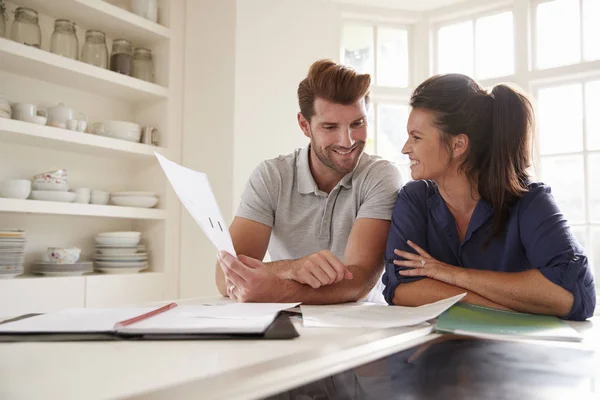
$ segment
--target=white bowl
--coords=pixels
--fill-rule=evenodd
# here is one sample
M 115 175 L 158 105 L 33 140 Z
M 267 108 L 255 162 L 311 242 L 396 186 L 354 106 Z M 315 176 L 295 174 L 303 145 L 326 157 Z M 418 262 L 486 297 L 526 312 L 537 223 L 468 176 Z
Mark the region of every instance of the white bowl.
M 114 246 L 112 245 L 121 246 L 137 246 L 141 239 L 142 238 L 136 237 L 111 237 L 95 236 L 95 240 L 98 245 L 103 245 Z
M 125 192 L 114 192 L 110 194 L 113 196 L 133 196 L 152 197 L 158 197 L 156 193 L 152 192 L 132 191 L 129 191 Z
M 51 180 L 35 180 L 32 184 L 32 189 L 40 191 L 69 191 L 68 181 L 62 179 Z
M 138 250 L 138 246 L 132 246 L 130 247 L 96 247 L 97 253 L 106 256 L 122 256 L 133 255 L 137 254 Z
M 19 179 L 13 179 L 5 181 L 0 184 L 0 197 L 20 199 L 27 199 L 31 192 L 31 181 L 27 180 Z
M 63 191 L 37 191 L 35 190 L 31 192 L 31 199 L 36 200 L 46 201 L 65 202 L 72 202 L 75 198 L 76 194 L 71 192 Z
M 140 125 L 129 121 L 109 120 L 98 124 L 94 124 L 92 131 L 96 134 L 133 142 L 140 142 L 141 134 L 142 130 Z
M 35 175 L 33 180 L 46 180 L 65 179 L 66 181 L 67 175 L 67 171 L 63 169 L 52 171 L 51 171 Z
M 43 116 L 41 116 L 35 115 L 37 116 L 24 116 L 23 119 L 26 122 L 32 123 L 40 125 L 45 125 L 47 121 L 47 117 Z
M 118 231 L 116 232 L 102 232 L 97 234 L 96 236 L 99 237 L 120 237 L 133 238 L 137 238 L 141 237 L 141 232 L 131 231 Z
M 158 202 L 158 198 L 154 197 L 130 196 L 111 196 L 112 204 L 119 206 L 134 207 L 147 208 L 151 208 L 155 206 Z

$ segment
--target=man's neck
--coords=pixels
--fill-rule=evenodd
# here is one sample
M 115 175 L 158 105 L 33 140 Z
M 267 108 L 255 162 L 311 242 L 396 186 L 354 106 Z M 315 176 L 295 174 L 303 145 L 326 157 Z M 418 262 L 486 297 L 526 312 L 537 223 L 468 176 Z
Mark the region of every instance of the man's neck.
M 314 180 L 317 185 L 318 189 L 324 192 L 329 194 L 341 180 L 345 176 L 324 165 L 317 159 L 312 149 L 309 149 L 309 167 Z

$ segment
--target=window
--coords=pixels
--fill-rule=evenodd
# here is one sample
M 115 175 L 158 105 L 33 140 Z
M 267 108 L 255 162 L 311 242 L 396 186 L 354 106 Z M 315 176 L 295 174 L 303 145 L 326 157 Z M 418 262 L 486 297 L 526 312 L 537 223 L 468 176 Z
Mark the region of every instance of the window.
M 514 41 L 513 16 L 512 12 L 501 12 L 462 22 L 441 26 L 437 32 L 437 65 L 436 72 L 441 73 L 461 73 L 481 79 L 512 75 L 514 71 Z
M 510 2 L 491 0 L 481 9 L 473 11 L 457 5 L 457 11 L 450 16 L 426 12 L 423 22 L 431 33 L 431 37 L 420 37 L 414 45 L 432 56 L 429 71 L 411 71 L 404 59 L 410 57 L 411 29 L 393 26 L 390 33 L 376 23 L 368 24 L 350 23 L 344 29 L 344 54 L 356 54 L 342 60 L 374 74 L 373 105 L 370 110 L 371 136 L 368 150 L 403 165 L 403 172 L 408 179 L 410 171 L 407 157 L 400 153 L 407 136 L 406 126 L 409 110 L 408 103 L 412 88 L 432 73 L 458 72 L 473 76 L 486 88 L 501 82 L 515 82 L 533 96 L 537 125 L 535 178 L 550 184 L 555 198 L 577 238 L 586 250 L 600 289 L 600 0 L 521 0 Z M 415 72 L 419 78 L 413 80 L 410 72 Z
M 408 158 L 400 153 L 407 137 L 406 124 L 408 116 L 408 99 L 412 90 L 410 86 L 411 80 L 409 63 L 410 45 L 409 47 L 410 27 L 399 25 L 380 24 L 349 21 L 343 24 L 341 58 L 343 63 L 352 67 L 361 73 L 370 73 L 372 78 L 371 104 L 369 110 L 369 136 L 365 150 L 369 154 L 375 154 L 395 162 L 399 165 L 405 181 L 410 179 L 409 165 Z
M 536 67 L 542 69 L 574 64 L 583 61 L 588 61 L 600 59 L 600 46 L 599 42 L 600 34 L 600 2 L 596 0 L 555 0 L 542 2 L 538 0 L 535 9 L 535 55 Z

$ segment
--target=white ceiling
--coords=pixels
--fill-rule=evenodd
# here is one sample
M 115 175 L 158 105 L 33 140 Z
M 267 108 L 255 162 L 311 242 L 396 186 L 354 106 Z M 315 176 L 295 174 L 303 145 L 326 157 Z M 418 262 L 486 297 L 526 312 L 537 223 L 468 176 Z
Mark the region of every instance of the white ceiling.
M 466 0 L 331 0 L 334 2 L 340 3 L 376 7 L 383 7 L 397 9 L 416 11 L 427 11 L 446 6 L 463 2 Z

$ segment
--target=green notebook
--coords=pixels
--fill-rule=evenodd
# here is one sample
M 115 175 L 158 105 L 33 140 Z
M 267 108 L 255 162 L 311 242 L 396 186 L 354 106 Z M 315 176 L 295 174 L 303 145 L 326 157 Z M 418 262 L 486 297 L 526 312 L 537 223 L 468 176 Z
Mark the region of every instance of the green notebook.
M 563 321 L 556 317 L 552 316 L 537 315 L 506 311 L 463 303 L 457 303 L 438 317 L 436 331 L 450 333 L 488 338 L 499 338 L 514 337 L 530 339 L 537 339 L 571 341 L 581 341 L 582 337 L 578 332 Z

